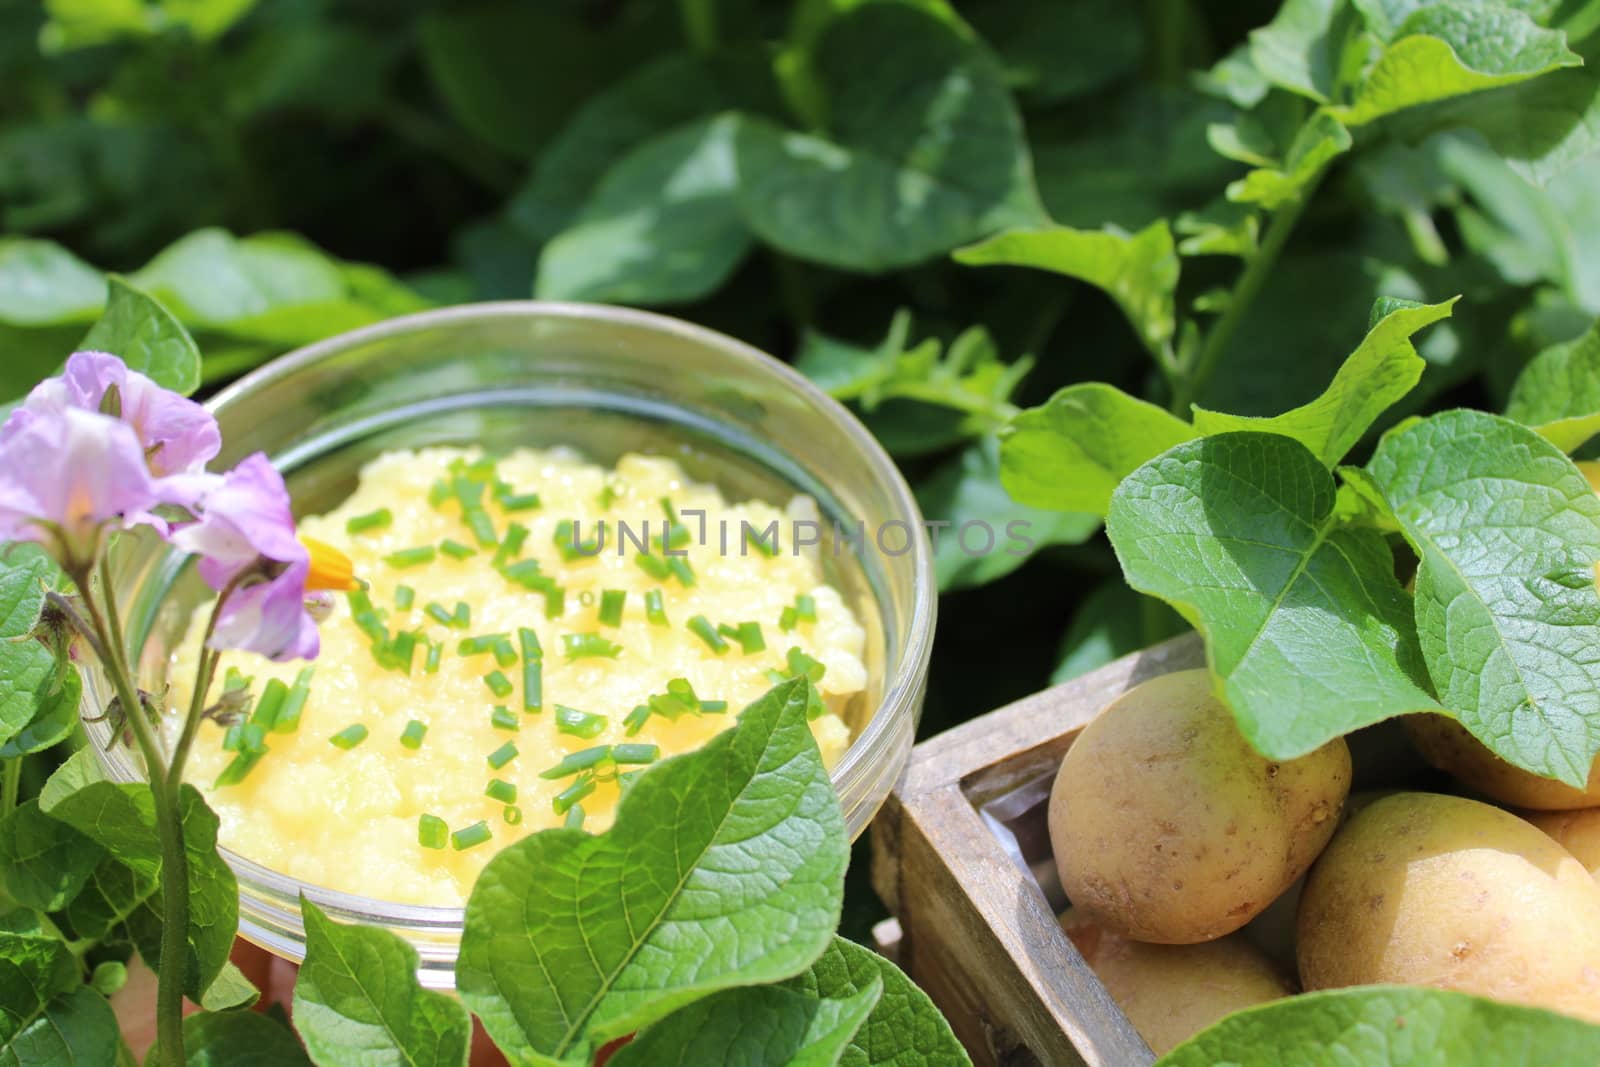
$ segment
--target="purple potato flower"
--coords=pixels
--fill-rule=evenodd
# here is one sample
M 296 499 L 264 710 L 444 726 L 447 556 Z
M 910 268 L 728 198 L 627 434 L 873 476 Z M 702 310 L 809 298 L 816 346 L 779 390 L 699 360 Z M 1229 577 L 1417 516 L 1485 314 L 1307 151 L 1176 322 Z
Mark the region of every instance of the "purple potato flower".
M 133 429 L 121 421 L 90 411 L 70 408 L 49 414 L 33 413 L 18 422 L 15 412 L 0 439 L 0 541 L 21 540 L 42 543 L 68 570 L 81 572 L 93 562 L 105 531 L 146 523 L 165 533 L 167 525 L 151 511 L 165 500 L 160 483 L 150 475 L 142 446 Z
M 209 644 L 214 649 L 241 649 L 256 652 L 276 661 L 315 658 L 320 648 L 316 623 L 306 608 L 307 584 L 311 569 L 310 551 L 297 540 L 288 494 L 281 475 L 264 455 L 256 452 L 214 482 L 194 503 L 198 520 L 175 531 L 169 539 L 178 547 L 201 556 L 198 573 L 215 590 L 233 587 L 224 602 Z

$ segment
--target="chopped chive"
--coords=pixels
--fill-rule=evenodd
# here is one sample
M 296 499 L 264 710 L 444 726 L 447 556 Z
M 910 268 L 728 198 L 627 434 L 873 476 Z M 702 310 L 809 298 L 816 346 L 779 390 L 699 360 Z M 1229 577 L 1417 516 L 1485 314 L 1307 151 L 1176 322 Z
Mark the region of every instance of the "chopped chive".
M 715 654 L 720 655 L 726 652 L 730 648 L 728 644 L 704 615 L 696 615 L 689 620 L 687 624 L 688 629 L 706 643 Z
M 764 637 L 759 623 L 754 621 L 746 621 L 738 624 L 731 636 L 740 643 L 743 651 L 747 655 L 762 651 L 766 648 Z
M 609 510 L 615 502 L 618 494 L 614 486 L 606 483 L 598 496 L 598 505 L 601 510 Z
M 520 808 L 515 805 L 507 805 L 503 811 L 503 817 L 506 823 L 513 826 L 518 825 L 523 821 L 523 814 Z
M 660 755 L 660 749 L 658 745 L 650 744 L 631 744 L 626 743 L 613 746 L 611 750 L 611 757 L 616 764 L 647 764 L 656 761 Z
M 781 631 L 788 632 L 794 629 L 797 624 L 797 614 L 796 609 L 792 606 L 787 606 L 782 609 L 779 620 L 779 627 Z
M 791 647 L 788 651 L 786 657 L 790 677 L 807 677 L 813 684 L 820 683 L 825 673 L 825 668 L 823 664 L 805 653 L 799 647 Z
M 453 614 L 453 625 L 459 629 L 466 629 L 471 623 L 471 607 L 466 601 L 458 601 L 455 606 Z
M 518 749 L 514 743 L 508 741 L 493 752 L 486 759 L 490 767 L 498 770 L 518 755 Z
M 250 722 L 233 724 L 225 734 L 222 746 L 224 750 L 241 752 L 248 755 L 262 755 L 268 750 L 265 744 L 266 727 L 259 723 Z
M 294 683 L 290 687 L 283 704 L 276 717 L 271 732 L 283 734 L 296 732 L 309 692 L 309 688 L 315 669 L 307 666 L 299 672 Z
M 651 709 L 648 704 L 641 704 L 633 708 L 624 719 L 625 732 L 629 737 L 637 734 L 647 721 L 651 713 Z
M 678 578 L 682 585 L 687 587 L 695 585 L 695 577 L 687 559 L 682 557 L 673 557 L 668 560 L 668 565 L 673 574 Z
M 389 527 L 393 520 L 393 513 L 387 508 L 380 508 L 371 512 L 350 518 L 346 523 L 346 530 L 347 534 L 353 535 Z
M 483 547 L 491 546 L 496 544 L 497 538 L 493 522 L 487 511 L 479 506 L 463 510 L 463 517 L 478 544 Z
M 552 578 L 542 573 L 541 565 L 537 559 L 528 559 L 509 564 L 501 568 L 502 577 L 533 591 L 542 591 L 555 582 Z
M 463 476 L 458 475 L 452 479 L 452 492 L 464 512 L 472 509 L 481 507 L 485 486 L 483 482 Z
M 582 829 L 586 816 L 585 810 L 581 804 L 573 804 L 567 812 L 563 825 L 567 829 Z
M 496 670 L 483 677 L 484 682 L 497 698 L 503 699 L 511 694 L 514 690 L 514 686 L 502 671 Z
M 504 705 L 496 705 L 491 714 L 491 723 L 494 728 L 515 731 L 520 729 L 520 724 L 517 717 Z
M 646 551 L 634 554 L 635 564 L 648 575 L 659 581 L 665 581 L 669 579 L 673 572 L 666 561 Z
M 288 694 L 288 687 L 280 680 L 275 678 L 269 680 L 264 687 L 256 703 L 255 711 L 250 720 L 252 724 L 260 727 L 263 731 L 273 729 Z
M 517 631 L 521 653 L 524 660 L 542 660 L 543 653 L 542 646 L 536 631 L 527 627 L 519 627 Z
M 557 703 L 555 707 L 558 732 L 587 739 L 591 739 L 603 732 L 607 724 L 607 716 L 587 712 Z
M 668 522 L 676 522 L 676 512 L 671 498 L 667 496 L 662 496 L 659 500 L 664 514 Z
M 218 776 L 213 785 L 214 789 L 237 784 L 243 781 L 248 774 L 260 760 L 262 753 L 247 753 L 241 752 L 230 762 Z
M 681 548 L 687 545 L 692 539 L 692 534 L 688 527 L 670 520 L 666 525 L 663 533 L 656 538 L 656 542 L 663 550 L 663 554 L 667 554 L 667 550 Z
M 432 814 L 424 813 L 419 817 L 418 826 L 418 842 L 422 847 L 430 849 L 444 849 L 448 835 L 448 826 L 444 820 Z
M 497 568 L 514 559 L 520 554 L 525 541 L 529 534 L 529 529 L 521 523 L 511 522 L 508 526 L 504 537 L 493 558 L 493 565 Z
M 581 777 L 570 786 L 553 798 L 553 807 L 556 814 L 564 814 L 574 805 L 594 792 L 597 783 L 595 778 L 591 775 L 586 775 Z
M 513 783 L 497 778 L 491 779 L 485 791 L 485 796 L 505 804 L 512 804 L 516 802 L 518 794 L 517 786 Z
M 816 622 L 817 620 L 815 599 L 812 595 L 802 594 L 795 597 L 795 610 L 797 618 L 803 621 Z
M 571 660 L 596 657 L 603 658 L 614 658 L 624 650 L 621 646 L 596 633 L 578 633 L 576 634 L 563 634 L 561 638 L 567 659 Z
M 464 851 L 489 841 L 492 835 L 487 822 L 481 821 L 451 833 L 451 841 L 453 849 L 457 851 Z
M 444 645 L 430 641 L 424 669 L 426 673 L 431 674 L 436 673 L 440 666 Z
M 601 745 L 569 754 L 556 764 L 540 773 L 542 779 L 552 780 L 562 778 L 594 767 L 610 758 L 613 751 L 613 746 Z M 641 746 L 624 746 L 634 748 Z
M 464 656 L 471 656 L 493 651 L 497 643 L 507 638 L 507 634 L 503 632 L 478 635 L 464 638 L 458 643 L 457 650 L 458 654 Z
M 411 631 L 401 631 L 390 640 L 374 646 L 374 654 L 380 664 L 388 669 L 398 670 L 409 675 L 416 646 L 419 641 L 419 634 Z
M 442 478 L 434 482 L 430 488 L 427 499 L 430 506 L 437 509 L 452 496 L 451 484 Z
M 515 649 L 507 638 L 501 637 L 496 640 L 493 647 L 493 652 L 497 663 L 502 667 L 510 667 L 517 663 L 518 657 Z
M 405 747 L 412 750 L 419 749 L 427 732 L 427 725 L 418 720 L 413 719 L 408 721 L 400 736 L 400 743 Z
M 390 566 L 400 570 L 433 562 L 436 557 L 436 548 L 431 545 L 425 545 L 399 550 L 383 558 L 384 562 Z
M 369 732 L 366 726 L 358 723 L 347 727 L 330 737 L 330 743 L 343 750 L 350 750 L 365 740 Z
M 728 704 L 726 700 L 715 700 L 713 701 L 702 701 L 699 703 L 698 710 L 704 713 L 721 713 L 727 710 Z
M 544 591 L 546 599 L 546 618 L 560 618 L 564 613 L 564 591 L 561 587 L 552 585 L 549 589 Z
M 601 603 L 598 615 L 599 621 L 603 624 L 611 626 L 617 626 L 621 625 L 627 594 L 625 590 L 617 590 L 607 589 L 602 592 Z
M 525 712 L 537 712 L 542 710 L 542 661 L 538 659 L 530 659 L 523 663 L 523 707 Z
M 660 590 L 653 589 L 646 592 L 645 597 L 645 605 L 647 620 L 654 625 L 670 625 L 664 609 L 664 599 Z
M 415 600 L 415 590 L 408 585 L 400 584 L 395 587 L 395 603 L 398 610 L 410 610 Z
M 508 494 L 501 497 L 499 501 L 501 508 L 508 512 L 515 512 L 540 508 L 541 501 L 538 492 L 517 494 Z
M 356 589 L 347 593 L 347 601 L 351 609 L 353 622 L 373 641 L 385 641 L 388 636 L 383 614 L 375 607 L 365 589 Z
M 430 602 L 425 609 L 426 614 L 442 625 L 452 628 L 455 624 L 454 618 L 449 609 L 436 602 Z
M 477 550 L 471 547 L 451 539 L 446 539 L 439 544 L 439 550 L 445 555 L 457 560 L 461 560 L 477 555 Z
M 778 552 L 777 539 L 775 534 L 771 544 L 749 526 L 742 526 L 742 533 L 743 544 L 755 550 L 761 555 L 767 558 L 774 558 Z M 772 532 L 774 528 L 769 527 L 768 532 Z

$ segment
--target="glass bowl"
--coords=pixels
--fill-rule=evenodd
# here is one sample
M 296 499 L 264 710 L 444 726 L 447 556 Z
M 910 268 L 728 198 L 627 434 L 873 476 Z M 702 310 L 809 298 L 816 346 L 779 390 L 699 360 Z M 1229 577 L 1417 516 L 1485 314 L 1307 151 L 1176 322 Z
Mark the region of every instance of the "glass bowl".
M 219 470 L 256 451 L 265 451 L 284 473 L 299 513 L 328 511 L 353 489 L 362 464 L 388 448 L 478 444 L 489 450 L 569 444 L 603 465 L 630 451 L 669 453 L 694 477 L 719 485 L 731 499 L 762 498 L 779 505 L 798 492 L 816 499 L 823 539 L 817 550 L 827 577 L 855 607 L 868 634 L 866 656 L 872 686 L 851 710 L 855 739 L 831 773 L 852 840 L 870 823 L 908 758 L 924 694 L 936 601 L 931 555 L 912 493 L 887 455 L 852 414 L 789 367 L 732 338 L 663 316 L 613 307 L 533 302 L 504 302 L 455 307 L 408 316 L 337 336 L 286 355 L 219 393 L 209 404 L 223 430 Z M 309 885 L 222 849 L 240 882 L 240 935 L 278 956 L 298 963 L 305 956 L 299 897 L 302 892 L 337 919 L 389 928 L 418 949 L 425 985 L 450 988 L 463 918 L 461 908 L 404 905 Z M 153 538 L 123 538 L 113 561 L 145 689 L 160 691 L 169 655 L 197 606 L 210 597 L 183 555 Z M 143 780 L 136 755 L 120 745 L 106 750 L 106 725 L 91 722 L 89 732 L 110 778 Z M 105 679 L 92 670 L 86 679 L 86 710 L 97 715 L 110 695 Z

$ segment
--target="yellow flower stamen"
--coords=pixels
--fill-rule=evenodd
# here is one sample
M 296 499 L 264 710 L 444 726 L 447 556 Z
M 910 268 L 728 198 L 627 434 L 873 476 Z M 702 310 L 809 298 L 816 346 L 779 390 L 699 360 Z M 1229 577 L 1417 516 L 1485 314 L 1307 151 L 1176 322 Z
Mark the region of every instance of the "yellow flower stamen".
M 310 554 L 310 571 L 307 581 L 307 591 L 323 590 L 346 591 L 357 589 L 360 584 L 354 577 L 352 561 L 339 549 L 310 537 L 302 536 L 298 539 Z

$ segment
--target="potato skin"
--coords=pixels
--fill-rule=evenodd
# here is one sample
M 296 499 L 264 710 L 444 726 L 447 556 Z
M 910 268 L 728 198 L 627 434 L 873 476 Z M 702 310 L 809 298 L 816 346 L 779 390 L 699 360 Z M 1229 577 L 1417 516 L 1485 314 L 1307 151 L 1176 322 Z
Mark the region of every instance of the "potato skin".
M 1303 986 L 1310 990 L 1374 983 L 1426 985 L 1545 1008 L 1600 1022 L 1600 887 L 1576 859 L 1528 823 L 1498 808 L 1465 798 L 1425 793 L 1398 793 L 1381 798 L 1356 813 L 1339 832 L 1308 875 L 1297 921 L 1298 963 Z
M 1050 797 L 1049 826 L 1056 863 L 1069 900 L 1089 918 L 1113 932 L 1145 943 L 1186 944 L 1216 939 L 1243 926 L 1304 872 L 1332 834 L 1352 776 L 1348 748 L 1339 739 L 1304 757 L 1279 763 L 1263 758 L 1243 739 L 1228 708 L 1212 694 L 1209 671 L 1195 670 L 1169 674 L 1144 682 L 1115 700 L 1080 734 L 1063 761 Z
M 1576 858 L 1596 879 L 1600 881 L 1600 807 L 1580 810 L 1557 812 L 1528 812 L 1523 814 L 1524 818 L 1549 836 Z
M 1151 1049 L 1159 1056 L 1228 1014 L 1289 995 L 1294 989 L 1261 952 L 1236 933 L 1211 942 L 1189 945 L 1151 945 L 1127 939 L 1098 926 L 1074 908 L 1060 916 L 1061 926 Z
M 1526 772 L 1500 759 L 1457 722 L 1442 715 L 1421 714 L 1404 717 L 1403 722 L 1416 748 L 1429 764 L 1453 776 L 1471 789 L 1505 805 L 1536 810 L 1565 810 L 1600 806 L 1600 760 L 1592 767 L 1586 790 L 1579 790 L 1560 782 Z

